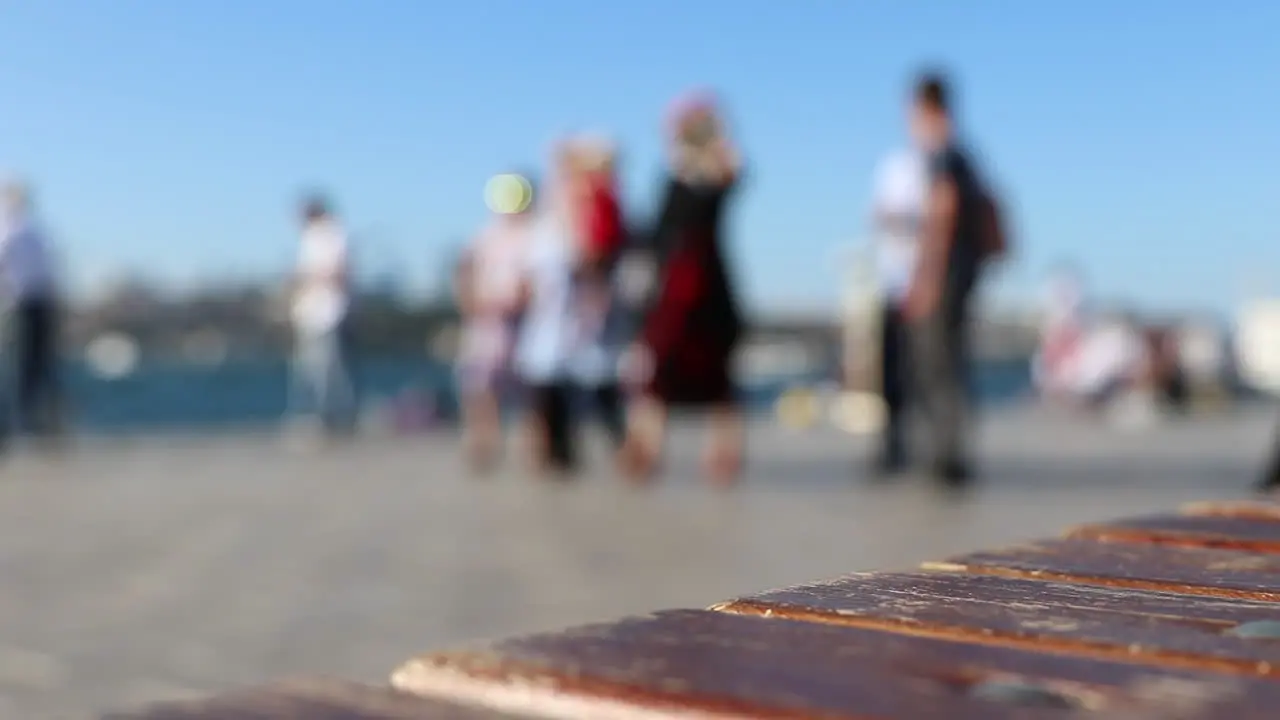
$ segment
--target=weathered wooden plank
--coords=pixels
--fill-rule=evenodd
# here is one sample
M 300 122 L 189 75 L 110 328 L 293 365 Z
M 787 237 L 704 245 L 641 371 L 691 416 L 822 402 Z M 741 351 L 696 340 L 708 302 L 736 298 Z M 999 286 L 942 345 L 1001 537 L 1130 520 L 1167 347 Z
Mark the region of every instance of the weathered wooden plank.
M 1159 543 L 1198 547 L 1212 547 L 1260 552 L 1280 552 L 1280 523 L 1252 517 L 1230 517 L 1206 515 L 1154 515 L 1075 527 L 1068 533 L 1069 537 L 1114 541 Z
M 1280 609 L 1272 604 L 1084 585 L 944 573 L 884 574 L 863 574 L 751 596 L 720 606 L 726 611 L 895 630 L 910 633 L 1141 662 L 1157 662 L 1174 667 L 1201 668 L 1269 676 L 1280 674 L 1280 642 L 1235 637 L 1232 633 L 1243 624 L 1280 618 Z
M 1234 517 L 1252 518 L 1266 520 L 1280 520 L 1280 502 L 1264 499 L 1255 500 L 1205 501 L 1185 504 L 1180 508 L 1180 512 L 1187 515 Z
M 1228 550 L 1134 543 L 1068 539 L 1037 542 L 1007 548 L 974 553 L 923 565 L 929 569 L 943 569 L 1001 576 L 1099 584 L 1110 586 L 1263 601 L 1280 601 L 1280 555 Z
M 393 677 L 395 687 L 436 697 L 460 697 L 564 718 L 690 718 L 694 717 L 983 719 L 1080 717 L 1075 713 L 1087 708 L 1090 717 L 1184 719 L 1232 716 L 1233 720 L 1273 718 L 1280 696 L 1280 684 L 1227 674 L 1190 672 L 937 639 L 851 627 L 699 611 L 671 611 L 654 616 L 505 641 L 480 649 L 429 655 L 404 664 Z M 1039 706 L 1016 704 L 1009 696 L 1019 696 Z
M 377 687 L 335 680 L 319 679 L 291 681 L 228 694 L 201 701 L 164 703 L 139 711 L 107 715 L 105 720 L 321 720 L 514 720 L 528 717 L 430 699 L 384 687 Z

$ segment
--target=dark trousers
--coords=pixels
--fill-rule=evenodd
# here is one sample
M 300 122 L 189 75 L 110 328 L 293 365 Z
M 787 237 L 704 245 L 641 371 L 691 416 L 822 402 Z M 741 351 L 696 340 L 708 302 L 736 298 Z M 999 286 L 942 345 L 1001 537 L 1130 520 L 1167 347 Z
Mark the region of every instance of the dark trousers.
M 569 381 L 557 381 L 532 387 L 532 410 L 544 428 L 548 461 L 552 468 L 559 470 L 572 470 L 578 466 L 577 431 L 580 411 L 584 401 L 591 406 L 615 445 L 620 447 L 625 438 L 625 411 L 621 389 L 614 383 L 584 389 Z
M 963 465 L 967 462 L 967 432 L 970 421 L 969 382 L 970 373 L 969 328 L 971 296 L 970 288 L 956 289 L 949 288 L 944 291 L 938 310 L 930 316 L 914 322 L 910 329 L 912 362 L 915 369 L 912 388 L 924 413 L 931 437 L 934 462 L 941 467 Z
M 1269 451 L 1269 456 L 1262 475 L 1257 484 L 1259 489 L 1266 491 L 1272 491 L 1280 487 L 1280 432 L 1278 432 Z
M 913 370 L 910 357 L 909 329 L 899 303 L 887 300 L 882 307 L 880 329 L 880 370 L 881 392 L 886 411 L 886 420 L 883 430 L 882 462 L 895 465 L 905 462 L 907 453 L 906 435 L 907 429 L 907 414 Z
M 1270 458 L 1258 483 L 1259 487 L 1264 490 L 1270 491 L 1280 487 L 1280 441 L 1276 441 L 1276 445 L 1270 452 Z
M 57 304 L 51 299 L 41 298 L 19 300 L 13 311 L 10 344 L 13 360 L 13 408 L 18 431 L 48 436 L 56 431 L 59 423 L 60 389 L 57 364 L 58 314 Z

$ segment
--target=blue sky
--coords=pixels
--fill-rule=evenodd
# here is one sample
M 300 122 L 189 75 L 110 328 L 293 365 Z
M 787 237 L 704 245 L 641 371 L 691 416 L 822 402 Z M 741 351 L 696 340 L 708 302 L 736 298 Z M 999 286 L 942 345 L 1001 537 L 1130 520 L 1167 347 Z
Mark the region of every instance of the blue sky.
M 903 92 L 915 68 L 945 62 L 959 82 L 965 131 L 1017 208 L 1020 259 L 1002 280 L 1004 294 L 1023 295 L 1057 260 L 1077 259 L 1101 294 L 1151 304 L 1229 306 L 1244 289 L 1277 290 L 1276 178 L 1280 5 L 1259 0 L 1078 0 L 1074 2 L 806 0 L 653 0 L 614 3 L 566 0 L 0 0 L 0 167 L 33 177 L 82 286 L 129 269 L 176 281 L 285 268 L 293 252 L 293 202 L 303 188 L 330 188 L 353 227 L 366 233 L 360 255 L 367 271 L 394 267 L 422 284 L 435 276 L 448 247 L 483 221 L 482 182 L 496 170 L 541 166 L 549 140 L 567 129 L 611 130 L 628 149 L 627 193 L 638 216 L 647 214 L 659 176 L 661 119 L 669 99 L 687 86 L 712 85 L 724 94 L 753 174 L 733 218 L 733 250 L 746 292 L 755 303 L 811 306 L 834 297 L 840 279 L 831 266 L 833 247 L 862 233 L 872 167 L 880 154 L 902 142 Z

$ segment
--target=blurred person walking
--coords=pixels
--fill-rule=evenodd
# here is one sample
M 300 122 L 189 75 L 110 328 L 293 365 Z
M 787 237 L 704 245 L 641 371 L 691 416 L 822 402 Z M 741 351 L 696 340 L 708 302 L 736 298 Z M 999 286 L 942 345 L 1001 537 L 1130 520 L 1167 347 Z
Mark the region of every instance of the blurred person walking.
M 358 418 L 358 401 L 352 373 L 352 340 L 350 334 L 350 252 L 348 235 L 326 199 L 315 196 L 304 201 L 301 213 L 301 230 L 298 259 L 293 288 L 291 313 L 294 329 L 293 373 L 290 404 L 293 410 L 313 417 L 321 434 L 330 437 L 353 434 Z
M 589 136 L 575 139 L 572 144 L 575 201 L 579 211 L 578 217 L 581 252 L 579 276 L 590 279 L 597 288 L 607 292 L 610 282 L 609 274 L 628 240 L 620 201 L 617 173 L 617 151 L 612 142 L 605 137 Z
M 727 134 L 721 113 L 713 97 L 701 94 L 680 100 L 673 109 L 670 125 L 670 168 L 655 228 L 651 237 L 660 270 L 655 296 L 637 341 L 626 362 L 628 377 L 640 390 L 629 416 L 627 444 L 621 457 L 624 468 L 637 480 L 653 476 L 663 453 L 668 410 L 673 407 L 708 408 L 711 412 L 711 433 L 703 459 L 705 473 L 721 485 L 732 484 L 741 472 L 744 430 L 731 374 L 732 359 L 745 327 L 723 249 L 722 222 L 730 197 L 739 183 L 742 161 Z
M 534 460 L 540 469 L 564 476 L 578 467 L 578 414 L 584 405 L 593 405 L 613 439 L 620 445 L 624 432 L 622 400 L 617 381 L 617 347 L 608 336 L 608 317 L 611 295 L 600 266 L 599 239 L 592 236 L 590 220 L 597 199 L 583 145 L 574 138 L 559 145 L 553 161 L 552 187 L 546 202 L 539 207 L 526 256 L 526 313 L 520 332 L 516 356 L 517 371 L 529 390 L 535 439 Z
M 42 438 L 52 437 L 61 430 L 61 389 L 58 370 L 59 354 L 60 313 L 54 254 L 44 228 L 35 216 L 31 193 L 25 185 L 10 181 L 1 190 L 3 206 L 3 223 L 0 227 L 0 276 L 10 313 L 8 346 L 11 357 L 13 421 L 18 431 Z
M 621 448 L 626 436 L 625 407 L 619 375 L 619 362 L 625 339 L 624 309 L 615 279 L 617 264 L 628 240 L 619 192 L 617 173 L 617 152 L 613 142 L 601 136 L 580 136 L 571 139 L 566 148 L 565 163 L 568 211 L 577 223 L 573 230 L 577 245 L 573 268 L 574 315 L 579 337 L 572 372 L 577 391 L 582 394 L 616 448 Z
M 509 198 L 488 198 L 494 215 L 465 252 L 455 278 L 456 299 L 462 314 L 464 326 L 457 368 L 457 384 L 461 397 L 467 459 L 474 471 L 487 471 L 495 464 L 502 442 L 501 406 L 504 394 L 513 389 L 512 358 L 523 305 L 525 257 L 530 245 L 529 237 L 534 225 L 535 189 L 526 175 L 506 174 L 489 181 L 496 195 L 513 195 Z
M 1032 361 L 1032 378 L 1037 389 L 1045 399 L 1051 402 L 1075 402 L 1079 387 L 1077 383 L 1079 360 L 1089 338 L 1092 323 L 1085 310 L 1085 291 L 1083 281 L 1077 272 L 1070 268 L 1060 268 L 1051 275 L 1044 301 L 1043 321 L 1038 347 Z
M 895 152 L 884 159 L 876 172 L 872 215 L 877 241 L 876 263 L 882 300 L 880 315 L 880 377 L 882 397 L 886 413 L 880 448 L 872 470 L 880 476 L 895 474 L 905 469 L 908 462 L 906 435 L 912 368 L 909 347 L 908 326 L 903 307 L 915 269 L 927 190 L 925 158 L 918 150 L 910 149 Z
M 946 485 L 956 487 L 968 484 L 972 474 L 966 438 L 971 422 L 969 386 L 971 372 L 969 339 L 972 303 L 984 264 L 1005 254 L 1007 241 L 998 205 L 991 191 L 980 180 L 974 163 L 956 135 L 950 86 L 939 74 L 925 74 L 915 85 L 910 112 L 910 126 L 919 149 L 928 154 L 928 190 L 920 253 L 905 304 L 910 329 L 919 396 L 929 421 L 934 450 L 933 474 Z

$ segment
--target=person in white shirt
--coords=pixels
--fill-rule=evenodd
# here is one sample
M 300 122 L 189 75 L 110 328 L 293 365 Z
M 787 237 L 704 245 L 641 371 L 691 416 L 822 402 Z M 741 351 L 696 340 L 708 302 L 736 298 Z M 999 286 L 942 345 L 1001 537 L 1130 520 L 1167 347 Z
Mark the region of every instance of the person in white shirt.
M 488 471 L 496 461 L 501 442 L 501 402 L 503 394 L 513 388 L 512 357 L 525 294 L 525 269 L 535 201 L 533 183 L 524 175 L 517 175 L 529 195 L 513 208 L 494 208 L 495 214 L 467 248 L 455 276 L 455 296 L 463 315 L 464 329 L 455 372 L 462 408 L 467 456 L 473 471 Z
M 46 232 L 34 216 L 31 195 L 27 187 L 12 181 L 2 188 L 3 216 L 0 226 L 0 278 L 4 299 L 11 312 L 11 346 L 14 358 L 14 409 L 19 430 L 39 436 L 50 436 L 59 429 L 60 391 L 57 344 L 59 316 L 54 256 Z
M 1076 390 L 1074 385 L 1077 362 L 1088 343 L 1093 328 L 1085 310 L 1085 290 L 1082 278 L 1072 268 L 1060 268 L 1051 275 L 1045 296 L 1044 314 L 1040 342 L 1032 363 L 1033 380 L 1040 393 L 1051 401 L 1070 399 Z
M 1102 409 L 1138 386 L 1151 359 L 1140 323 L 1122 313 L 1106 313 L 1099 315 L 1090 310 L 1084 280 L 1078 272 L 1070 268 L 1061 268 L 1052 275 L 1046 294 L 1044 318 L 1040 345 L 1032 361 L 1033 382 L 1047 401 L 1087 409 Z
M 1103 407 L 1112 400 L 1141 385 L 1141 380 L 1152 359 L 1141 326 L 1123 315 L 1105 319 L 1089 329 L 1068 369 L 1068 391 L 1078 398 L 1095 407 Z
M 877 275 L 882 297 L 880 328 L 881 388 L 886 411 L 882 445 L 874 470 L 883 475 L 904 470 L 907 462 L 906 435 L 906 414 L 912 365 L 908 356 L 908 328 L 903 309 L 914 273 L 918 251 L 919 231 L 924 213 L 927 188 L 926 162 L 922 154 L 911 149 L 889 154 L 876 170 L 872 213 L 876 239 Z
M 351 353 L 348 320 L 350 306 L 349 283 L 349 250 L 347 234 L 325 200 L 313 197 L 304 204 L 299 252 L 291 310 L 295 341 L 294 366 L 294 389 L 311 408 L 325 431 L 331 434 L 351 432 L 356 422 L 357 400 L 351 370 Z

